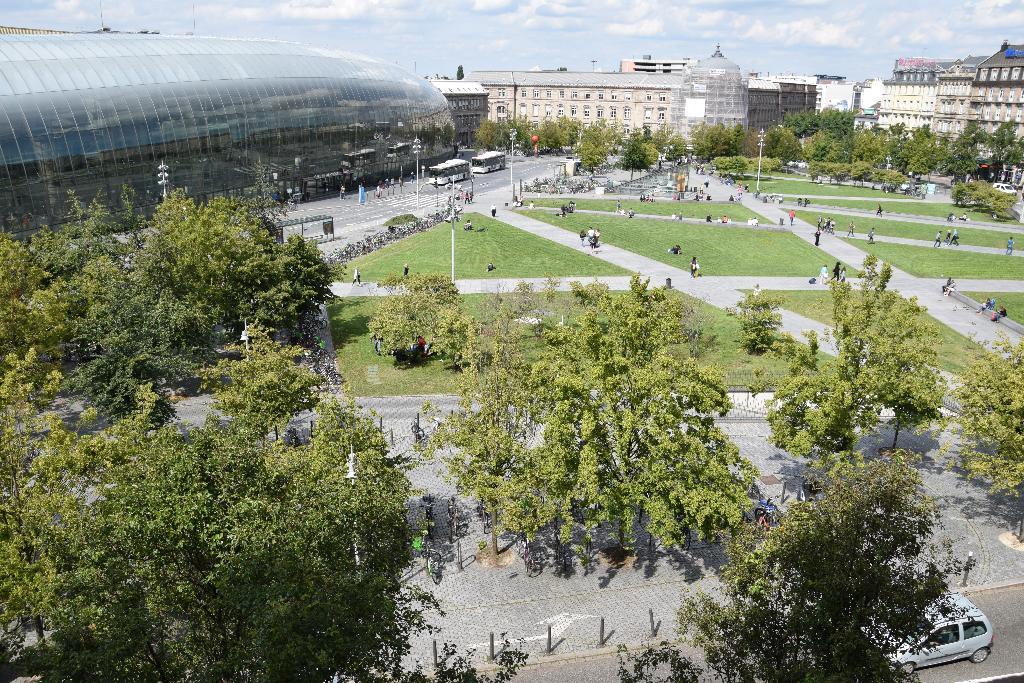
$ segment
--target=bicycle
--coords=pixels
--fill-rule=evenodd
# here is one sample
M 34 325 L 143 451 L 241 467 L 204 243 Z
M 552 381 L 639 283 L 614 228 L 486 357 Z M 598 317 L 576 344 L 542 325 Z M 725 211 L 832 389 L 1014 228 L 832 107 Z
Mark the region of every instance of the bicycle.
M 440 555 L 436 550 L 430 549 L 426 555 L 426 571 L 429 578 L 437 585 L 441 582 L 442 576 L 442 564 Z
M 774 526 L 777 526 L 779 522 L 778 516 L 779 512 L 771 497 L 768 497 L 760 500 L 754 511 L 754 522 L 767 530 Z
M 447 508 L 447 515 L 450 541 L 457 535 L 458 509 L 456 498 L 455 496 L 451 496 L 448 501 Z
M 523 560 L 527 576 L 531 578 L 539 575 L 542 568 L 538 559 L 533 555 L 529 541 L 525 536 L 522 536 L 518 544 L 518 551 Z

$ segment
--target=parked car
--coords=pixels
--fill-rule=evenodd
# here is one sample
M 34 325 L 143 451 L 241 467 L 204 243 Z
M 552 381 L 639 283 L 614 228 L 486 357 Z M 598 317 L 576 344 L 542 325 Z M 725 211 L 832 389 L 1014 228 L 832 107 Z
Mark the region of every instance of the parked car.
M 1004 193 L 1016 195 L 1017 191 L 1015 187 L 1009 184 L 1005 183 L 994 183 L 993 188 L 999 191 Z
M 977 664 L 985 661 L 993 648 L 994 636 L 991 622 L 977 606 L 966 597 L 958 593 L 950 593 L 945 596 L 953 608 L 951 616 L 943 618 L 933 609 L 929 618 L 932 624 L 932 630 L 922 642 L 906 647 L 896 654 L 896 662 L 908 673 L 918 668 L 965 659 Z

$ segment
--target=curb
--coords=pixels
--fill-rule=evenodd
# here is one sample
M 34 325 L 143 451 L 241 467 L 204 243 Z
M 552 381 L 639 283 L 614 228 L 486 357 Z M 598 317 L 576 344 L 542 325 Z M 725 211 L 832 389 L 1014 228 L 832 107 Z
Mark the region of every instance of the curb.
M 1024 578 L 1019 578 L 1006 581 L 980 585 L 956 588 L 955 591 L 966 595 L 1007 589 L 1017 589 L 1024 588 Z

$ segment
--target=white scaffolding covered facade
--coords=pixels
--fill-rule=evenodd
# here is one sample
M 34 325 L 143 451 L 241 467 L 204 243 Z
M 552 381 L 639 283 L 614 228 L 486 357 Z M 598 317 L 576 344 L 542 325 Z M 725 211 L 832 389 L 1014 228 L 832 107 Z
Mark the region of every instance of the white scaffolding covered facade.
M 722 124 L 729 126 L 738 125 L 747 126 L 748 102 L 748 83 L 737 64 L 725 58 L 717 45 L 715 52 L 709 57 L 687 67 L 683 73 L 684 78 L 678 95 L 680 102 L 673 112 L 679 118 L 672 121 L 672 127 L 688 137 L 696 126 L 702 123 L 709 125 Z

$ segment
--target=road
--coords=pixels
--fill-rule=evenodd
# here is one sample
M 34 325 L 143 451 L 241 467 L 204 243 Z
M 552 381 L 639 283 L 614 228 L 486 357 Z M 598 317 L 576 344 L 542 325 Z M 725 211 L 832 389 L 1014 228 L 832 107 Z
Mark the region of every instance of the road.
M 992 621 L 996 639 L 994 650 L 988 659 L 981 664 L 973 664 L 966 661 L 932 667 L 918 672 L 921 683 L 960 683 L 998 677 L 999 682 L 1024 681 L 1024 586 L 1012 588 L 975 593 L 970 597 Z M 590 657 L 583 657 L 546 663 L 538 662 L 527 667 L 515 679 L 516 683 L 618 683 L 618 661 L 615 654 L 609 653 Z M 1013 674 L 1020 675 L 1007 678 L 1001 678 Z

